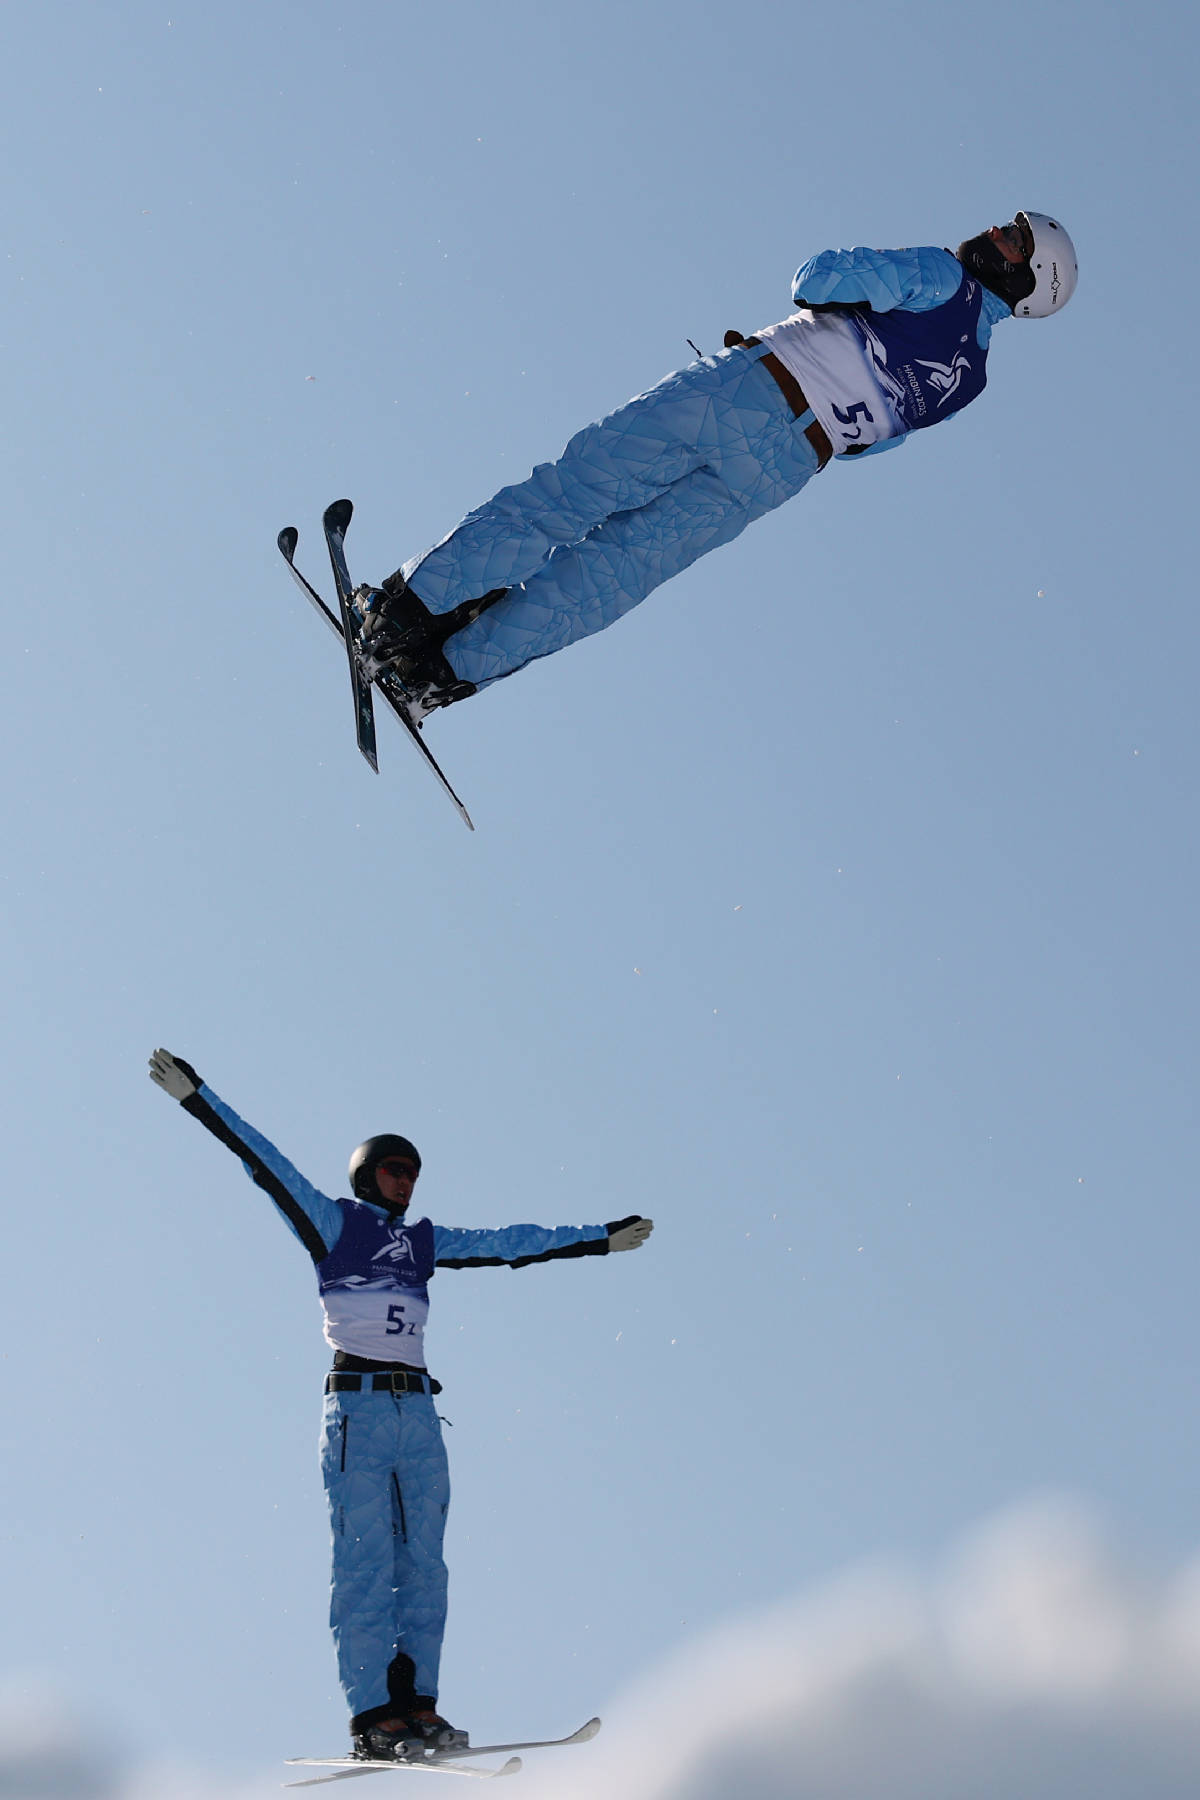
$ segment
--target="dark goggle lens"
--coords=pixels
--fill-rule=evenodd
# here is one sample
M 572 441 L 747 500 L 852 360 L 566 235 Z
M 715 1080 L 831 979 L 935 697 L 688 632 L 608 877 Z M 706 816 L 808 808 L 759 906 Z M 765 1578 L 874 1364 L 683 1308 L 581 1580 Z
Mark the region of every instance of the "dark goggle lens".
M 396 1178 L 407 1176 L 415 1181 L 419 1172 L 416 1166 L 410 1160 L 385 1159 L 377 1165 L 378 1170 L 385 1172 Z
M 1001 233 L 1011 248 L 1027 259 L 1032 256 L 1034 248 L 1034 240 L 1032 231 L 1024 214 L 1018 214 L 1015 219 L 1001 228 Z

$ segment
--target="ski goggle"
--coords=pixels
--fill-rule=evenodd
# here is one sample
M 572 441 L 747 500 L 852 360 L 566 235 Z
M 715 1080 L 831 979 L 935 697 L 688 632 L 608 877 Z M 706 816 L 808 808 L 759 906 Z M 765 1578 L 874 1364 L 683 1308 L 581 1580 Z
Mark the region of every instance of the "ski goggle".
M 377 1172 L 383 1171 L 394 1178 L 407 1177 L 414 1181 L 418 1178 L 419 1170 L 413 1162 L 407 1159 L 387 1158 L 376 1165 Z
M 1035 248 L 1033 233 L 1024 213 L 1018 213 L 1012 221 L 998 228 L 1001 237 L 1009 248 L 1026 261 L 1031 257 Z

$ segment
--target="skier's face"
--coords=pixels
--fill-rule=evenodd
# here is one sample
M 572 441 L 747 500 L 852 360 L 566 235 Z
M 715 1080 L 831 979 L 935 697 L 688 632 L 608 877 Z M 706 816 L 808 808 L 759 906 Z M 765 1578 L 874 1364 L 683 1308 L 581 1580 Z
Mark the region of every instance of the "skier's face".
M 1029 259 L 1034 246 L 1032 232 L 1024 215 L 1019 213 L 1008 225 L 994 225 L 960 244 L 954 253 L 970 275 L 1013 309 L 1035 289 L 1036 278 Z
M 1003 226 L 993 226 L 986 232 L 987 236 L 1007 262 L 1014 264 L 1026 262 L 1033 249 L 1032 235 L 1024 221 L 1019 217 L 1015 220 Z
M 409 1205 L 419 1172 L 417 1166 L 407 1157 L 389 1156 L 377 1165 L 375 1171 L 376 1186 L 381 1199 L 388 1207 L 404 1210 Z

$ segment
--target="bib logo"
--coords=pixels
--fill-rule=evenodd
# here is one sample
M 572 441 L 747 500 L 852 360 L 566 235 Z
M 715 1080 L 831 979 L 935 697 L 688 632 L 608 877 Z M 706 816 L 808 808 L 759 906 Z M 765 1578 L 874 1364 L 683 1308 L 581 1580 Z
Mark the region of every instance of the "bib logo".
M 390 1241 L 382 1246 L 371 1258 L 372 1262 L 386 1260 L 395 1265 L 402 1263 L 411 1264 L 415 1261 L 407 1232 L 402 1225 L 392 1225 L 390 1229 Z
M 970 359 L 960 351 L 950 365 L 917 358 L 918 365 L 930 371 L 926 378 L 927 383 L 940 393 L 939 407 L 956 392 L 965 374 L 969 373 L 971 368 Z

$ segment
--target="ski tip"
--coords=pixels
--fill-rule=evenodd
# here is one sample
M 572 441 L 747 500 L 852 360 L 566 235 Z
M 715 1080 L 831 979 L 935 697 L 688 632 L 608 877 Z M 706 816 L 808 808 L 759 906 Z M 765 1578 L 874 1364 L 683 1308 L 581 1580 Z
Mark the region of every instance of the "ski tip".
M 348 499 L 342 499 L 329 504 L 323 516 L 323 525 L 326 531 L 344 534 L 350 523 L 353 513 L 353 503 Z
M 523 1765 L 522 1759 L 518 1756 L 512 1756 L 494 1773 L 498 1777 L 513 1775 L 521 1772 Z
M 594 1716 L 567 1741 L 573 1743 L 580 1743 L 588 1741 L 596 1736 L 601 1728 L 602 1722 L 600 1716 Z
M 299 531 L 293 526 L 287 526 L 280 531 L 277 537 L 277 545 L 279 549 L 289 563 L 293 560 L 298 541 Z

